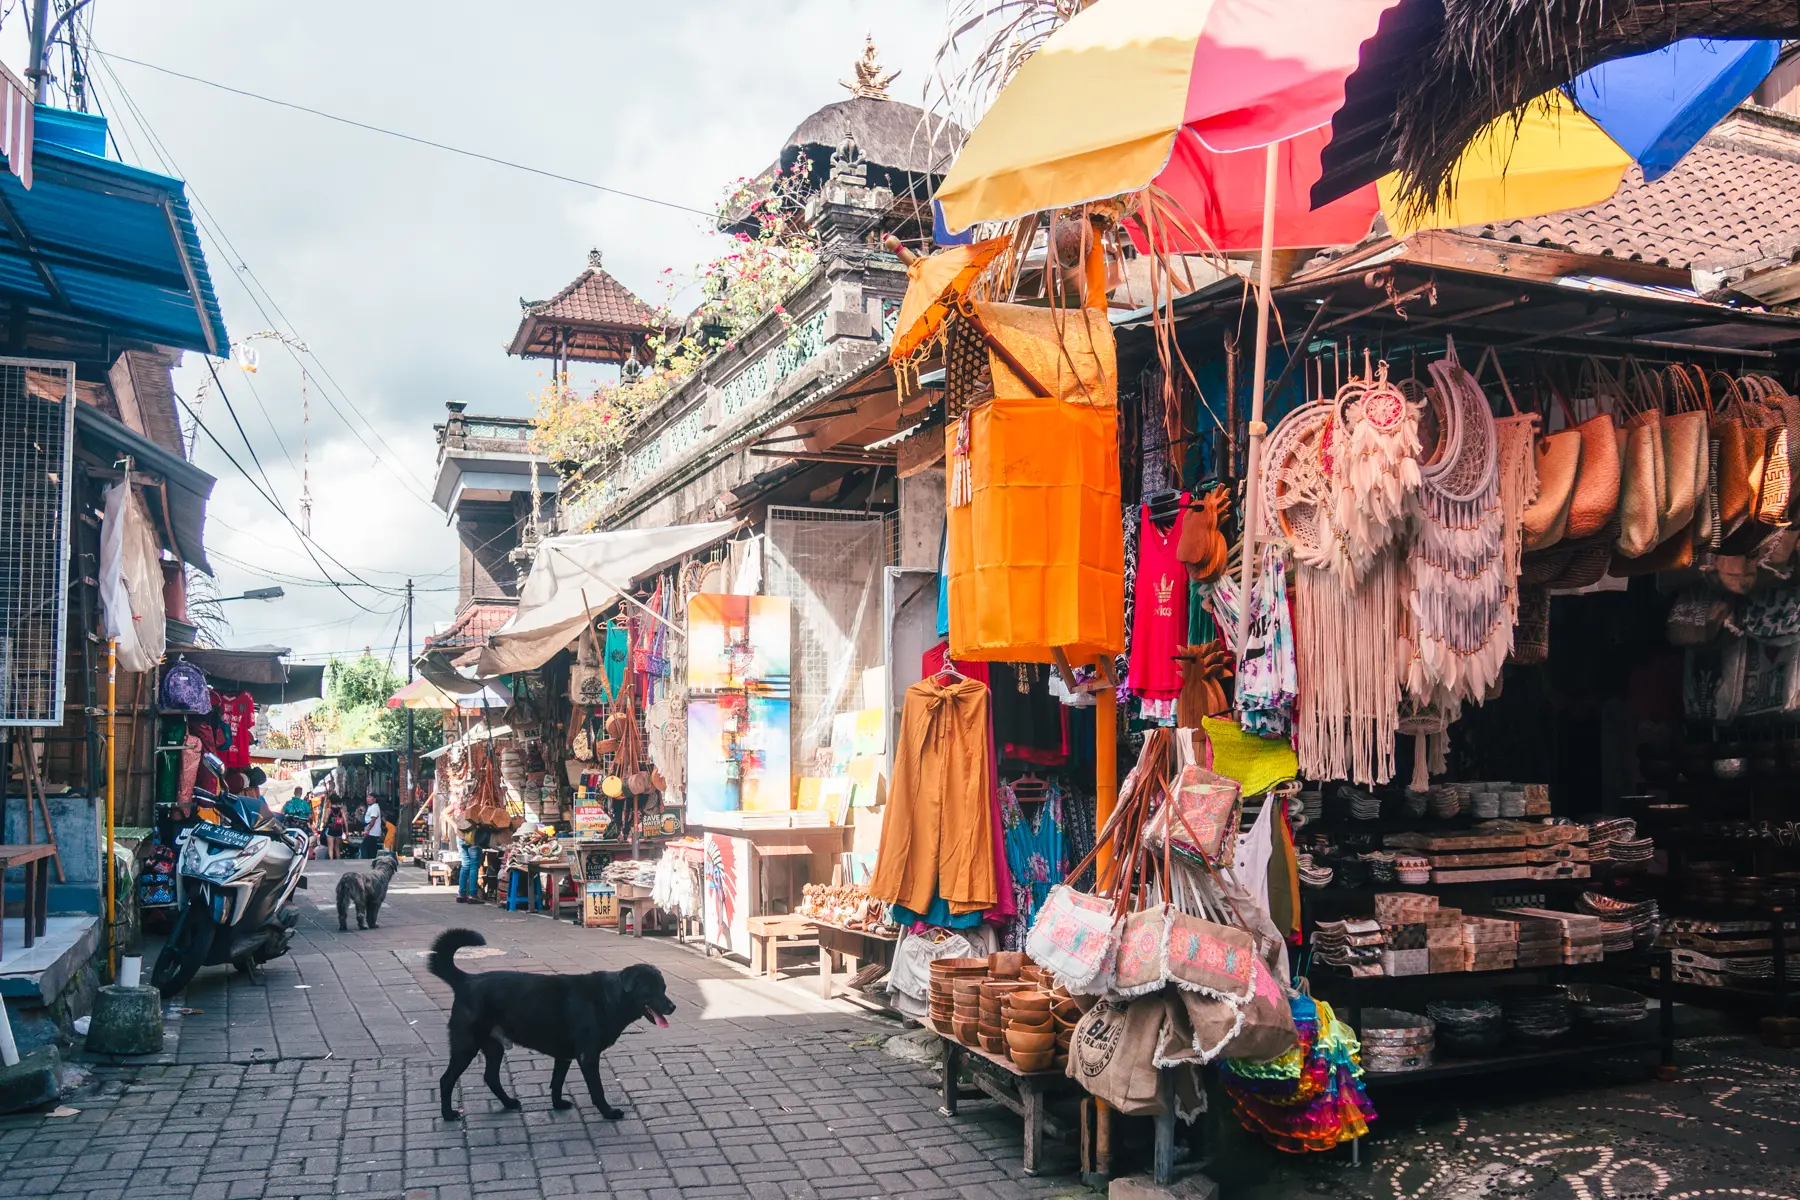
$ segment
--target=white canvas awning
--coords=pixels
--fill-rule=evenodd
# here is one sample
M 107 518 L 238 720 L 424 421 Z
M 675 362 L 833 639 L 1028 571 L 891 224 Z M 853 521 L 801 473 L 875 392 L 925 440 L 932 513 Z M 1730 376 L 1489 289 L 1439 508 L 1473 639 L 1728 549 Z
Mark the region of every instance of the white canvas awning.
M 537 549 L 514 616 L 491 636 L 489 647 L 482 652 L 477 673 L 484 678 L 533 669 L 542 665 L 578 636 L 590 611 L 598 615 L 636 582 L 729 535 L 739 526 L 737 520 L 554 537 L 544 540 Z

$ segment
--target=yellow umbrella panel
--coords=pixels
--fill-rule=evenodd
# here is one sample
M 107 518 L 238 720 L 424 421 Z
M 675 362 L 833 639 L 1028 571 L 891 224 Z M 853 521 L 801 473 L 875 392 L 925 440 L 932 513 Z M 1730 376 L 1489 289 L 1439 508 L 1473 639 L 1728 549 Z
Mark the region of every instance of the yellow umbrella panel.
M 1410 211 L 1398 201 L 1399 177 L 1393 173 L 1378 181 L 1382 210 L 1394 235 L 1401 238 L 1420 229 L 1451 228 L 1496 222 L 1591 206 L 1605 201 L 1617 191 L 1633 158 L 1559 90 L 1552 90 L 1518 113 L 1495 118 L 1470 142 L 1457 163 L 1453 196 L 1420 212 Z

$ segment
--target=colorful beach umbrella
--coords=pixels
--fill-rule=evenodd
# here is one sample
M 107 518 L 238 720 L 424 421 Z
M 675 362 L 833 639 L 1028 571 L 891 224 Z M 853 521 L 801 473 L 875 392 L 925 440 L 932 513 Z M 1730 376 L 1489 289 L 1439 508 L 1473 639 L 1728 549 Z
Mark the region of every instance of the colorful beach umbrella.
M 938 192 L 946 224 L 954 232 L 980 221 L 1013 219 L 1046 209 L 1073 206 L 1142 190 L 1171 169 L 1168 192 L 1184 198 L 1205 185 L 1210 174 L 1240 170 L 1243 159 L 1209 163 L 1209 157 L 1255 150 L 1325 127 L 1343 102 L 1343 82 L 1357 66 L 1360 48 L 1394 0 L 1102 0 L 1069 19 L 1015 74 L 970 136 Z M 1256 154 L 1249 200 L 1254 207 L 1262 196 L 1262 156 Z M 1296 201 L 1305 197 L 1291 189 L 1306 172 L 1304 151 L 1285 191 Z M 1297 203 L 1282 214 L 1311 212 L 1310 203 Z M 1240 218 L 1227 217 L 1220 230 L 1242 227 Z M 1372 212 L 1372 193 L 1362 203 Z
M 511 694 L 497 682 L 486 684 L 477 692 L 465 695 L 455 695 L 447 692 L 421 676 L 403 686 L 387 699 L 386 708 L 433 709 L 448 711 L 479 711 L 486 708 L 504 708 L 512 703 Z
M 1542 95 L 1521 113 L 1496 118 L 1472 140 L 1455 167 L 1453 198 L 1416 213 L 1398 204 L 1399 180 L 1392 174 L 1379 182 L 1382 210 L 1397 235 L 1423 228 L 1451 228 L 1520 218 L 1600 204 L 1617 192 L 1630 165 L 1637 163 L 1647 181 L 1663 176 L 1721 119 L 1753 92 L 1775 65 L 1781 46 L 1774 40 L 1685 39 L 1651 52 L 1606 62 L 1582 74 L 1567 87 Z

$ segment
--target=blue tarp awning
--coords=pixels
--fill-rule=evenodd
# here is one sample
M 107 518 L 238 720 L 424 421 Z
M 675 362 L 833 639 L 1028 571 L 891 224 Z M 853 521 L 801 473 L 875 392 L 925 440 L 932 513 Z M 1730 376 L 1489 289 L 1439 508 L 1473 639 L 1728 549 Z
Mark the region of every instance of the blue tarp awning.
M 44 310 L 89 323 L 113 336 L 223 356 L 229 353 L 228 337 L 182 181 L 119 163 L 102 156 L 103 119 L 38 107 L 31 189 L 10 173 L 0 173 L 0 292 Z

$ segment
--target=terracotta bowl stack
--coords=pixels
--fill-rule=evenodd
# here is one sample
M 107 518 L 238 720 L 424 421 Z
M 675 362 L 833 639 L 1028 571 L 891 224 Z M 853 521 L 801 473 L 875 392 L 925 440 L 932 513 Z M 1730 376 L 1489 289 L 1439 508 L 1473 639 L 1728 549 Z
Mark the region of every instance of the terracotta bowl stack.
M 990 978 L 982 983 L 980 1002 L 980 1017 L 978 1037 L 981 1048 L 991 1054 L 1006 1056 L 1008 1049 L 1004 1036 L 1003 1004 L 1005 997 L 1013 993 L 1034 986 L 1020 981 Z
M 1002 1009 L 1005 1042 L 1012 1061 L 1024 1072 L 1043 1071 L 1052 1068 L 1056 1053 L 1056 1033 L 1051 994 L 1037 987 L 1026 987 L 1003 996 Z
M 946 1035 L 956 1036 L 954 1025 L 956 1018 L 956 983 L 972 980 L 978 985 L 987 973 L 987 959 L 969 958 L 965 959 L 940 959 L 930 962 L 929 1013 L 933 1026 Z M 978 1018 L 977 997 L 969 1001 L 969 1019 Z
M 1055 1031 L 1056 1058 L 1055 1065 L 1060 1068 L 1066 1065 L 1075 1027 L 1081 1019 L 1084 1011 L 1076 1000 L 1064 994 L 1053 996 L 1051 1012 Z

